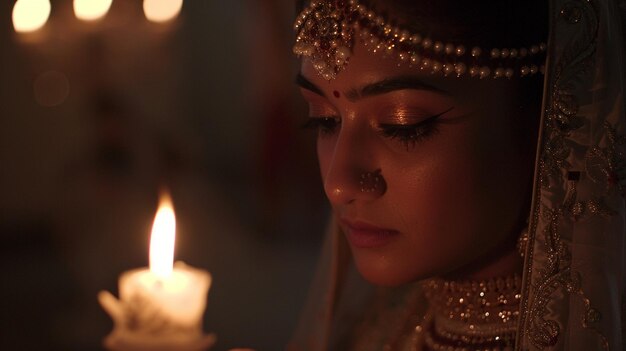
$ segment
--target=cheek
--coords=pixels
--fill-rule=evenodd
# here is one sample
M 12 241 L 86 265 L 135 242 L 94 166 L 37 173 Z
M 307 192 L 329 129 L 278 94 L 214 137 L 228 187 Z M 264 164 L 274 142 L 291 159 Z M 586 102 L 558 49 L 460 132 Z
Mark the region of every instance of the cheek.
M 486 201 L 481 171 L 484 161 L 468 148 L 442 148 L 422 160 L 421 166 L 407 169 L 397 181 L 395 192 L 389 194 L 397 205 L 399 218 L 404 227 L 404 232 L 412 252 L 401 256 L 412 257 L 414 267 L 441 272 L 461 264 L 473 254 L 467 251 L 480 236 L 476 235 L 484 230 L 482 212 L 485 207 L 480 205 Z
M 523 209 L 524 198 L 529 192 L 528 174 L 521 163 L 516 161 L 515 149 L 508 138 L 502 138 L 494 129 L 487 130 L 477 125 L 469 125 L 462 128 L 455 128 L 439 134 L 403 157 L 382 157 L 388 160 L 395 160 L 384 165 L 388 189 L 378 213 L 383 218 L 393 218 L 393 225 L 404 234 L 402 239 L 390 246 L 385 254 L 376 256 L 356 252 L 355 257 L 361 256 L 360 268 L 370 269 L 373 279 L 382 279 L 391 284 L 406 282 L 435 274 L 447 273 L 468 263 L 496 247 L 512 232 Z

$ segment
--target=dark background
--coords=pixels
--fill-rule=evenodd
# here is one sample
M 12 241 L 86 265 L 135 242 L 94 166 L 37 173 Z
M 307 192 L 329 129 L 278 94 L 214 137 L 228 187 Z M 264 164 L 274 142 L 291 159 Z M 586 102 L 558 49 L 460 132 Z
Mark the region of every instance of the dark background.
M 122 271 L 147 265 L 149 235 L 161 186 L 171 191 L 178 220 L 176 258 L 213 274 L 204 329 L 218 334 L 217 351 L 242 346 L 266 350 L 282 350 L 294 327 L 313 271 L 327 213 L 315 158 L 313 136 L 299 129 L 306 112 L 292 82 L 298 63 L 291 55 L 293 5 L 291 0 L 185 0 L 180 17 L 166 25 L 148 22 L 143 14 L 141 0 L 115 0 L 107 16 L 96 22 L 82 22 L 74 16 L 71 0 L 52 1 L 52 12 L 46 25 L 34 34 L 14 33 L 11 16 L 14 1 L 0 1 L 0 264 L 2 269 L 0 292 L 0 350 L 98 350 L 112 323 L 95 300 L 100 289 L 117 293 L 117 278 Z

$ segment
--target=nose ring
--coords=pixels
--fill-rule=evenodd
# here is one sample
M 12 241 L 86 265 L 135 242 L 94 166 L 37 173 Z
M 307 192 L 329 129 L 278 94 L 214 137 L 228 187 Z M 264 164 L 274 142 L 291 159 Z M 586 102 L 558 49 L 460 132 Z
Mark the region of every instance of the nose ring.
M 380 169 L 378 169 L 373 172 L 366 172 L 361 174 L 359 183 L 361 188 L 361 192 L 369 193 L 377 191 L 381 189 L 383 185 L 383 180 Z

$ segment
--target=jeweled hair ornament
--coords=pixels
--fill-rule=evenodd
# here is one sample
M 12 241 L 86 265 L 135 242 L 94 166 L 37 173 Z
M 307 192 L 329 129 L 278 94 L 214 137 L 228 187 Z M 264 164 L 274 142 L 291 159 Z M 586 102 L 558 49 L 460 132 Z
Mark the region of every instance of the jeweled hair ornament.
M 456 77 L 468 76 L 480 78 L 511 78 L 515 76 L 523 77 L 543 73 L 546 48 L 546 43 L 539 43 L 530 47 L 484 48 L 474 46 L 469 49 L 464 44 L 445 42 L 413 32 L 391 24 L 381 16 L 354 0 L 313 0 L 297 17 L 294 26 L 297 35 L 293 51 L 297 56 L 309 58 L 317 71 L 325 80 L 332 80 L 347 66 L 353 51 L 355 40 L 359 40 L 373 52 L 397 58 L 401 62 L 433 74 Z

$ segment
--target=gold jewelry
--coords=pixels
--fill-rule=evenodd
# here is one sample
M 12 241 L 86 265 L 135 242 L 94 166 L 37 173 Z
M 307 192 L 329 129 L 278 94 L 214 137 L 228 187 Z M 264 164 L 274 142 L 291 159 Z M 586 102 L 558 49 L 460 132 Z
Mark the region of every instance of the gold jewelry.
M 521 297 L 521 277 L 516 275 L 512 277 L 493 279 L 479 282 L 473 281 L 464 282 L 446 281 L 439 279 L 430 279 L 423 283 L 426 296 L 439 314 L 446 315 L 449 319 L 471 324 L 492 323 L 499 321 L 506 323 L 518 315 L 517 306 Z M 511 306 L 515 307 L 512 311 Z
M 456 351 L 480 349 L 499 350 L 511 350 L 515 342 L 516 328 L 519 312 L 519 304 L 521 297 L 521 276 L 514 276 L 477 282 L 473 281 L 464 282 L 446 281 L 439 279 L 430 279 L 422 283 L 422 287 L 429 302 L 429 312 L 422 323 L 414 329 L 430 350 L 452 350 Z
M 376 171 L 372 172 L 366 172 L 361 174 L 359 183 L 361 188 L 360 187 L 361 192 L 369 193 L 381 190 L 384 185 L 384 181 L 381 174 L 381 170 L 377 169 Z
M 543 73 L 546 47 L 545 43 L 519 48 L 492 48 L 488 50 L 476 46 L 469 50 L 461 43 L 446 43 L 394 26 L 356 0 L 312 0 L 296 19 L 294 26 L 297 36 L 293 51 L 297 56 L 310 58 L 314 67 L 325 80 L 332 80 L 345 68 L 349 61 L 357 34 L 360 40 L 373 52 L 377 52 L 396 57 L 399 61 L 433 74 L 439 73 L 448 76 L 462 77 L 468 74 L 472 77 L 485 78 L 511 78 L 515 76 L 527 76 Z

